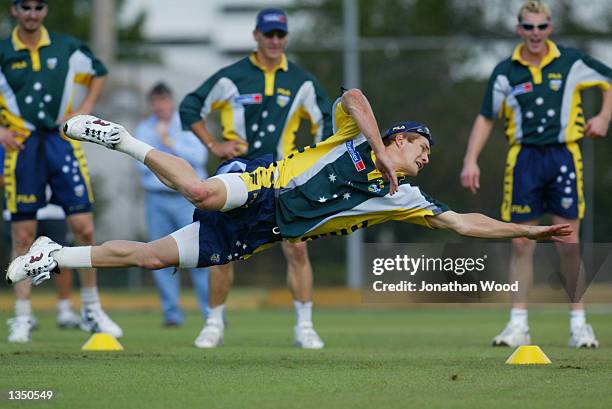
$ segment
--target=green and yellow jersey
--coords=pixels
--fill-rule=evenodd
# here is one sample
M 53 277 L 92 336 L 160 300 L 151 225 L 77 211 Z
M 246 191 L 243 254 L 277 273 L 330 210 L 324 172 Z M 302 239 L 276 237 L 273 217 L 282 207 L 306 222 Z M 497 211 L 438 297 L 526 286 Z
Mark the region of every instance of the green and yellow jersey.
M 408 222 L 431 227 L 426 216 L 434 216 L 448 210 L 447 206 L 432 199 L 417 187 L 410 185 L 406 177 L 399 174 L 399 190 L 394 196 L 389 195 L 389 186 L 375 166 L 375 157 L 369 144 L 352 117 L 344 110 L 340 98 L 334 103 L 333 113 L 334 135 L 323 142 L 293 151 L 283 160 L 241 175 L 248 187 L 250 196 L 257 195 L 261 188 L 274 189 L 276 194 L 276 221 L 282 237 L 295 241 L 304 241 L 328 235 L 346 235 L 358 229 L 392 220 Z
M 10 37 L 0 42 L 0 104 L 1 124 L 26 135 L 36 130 L 43 131 L 53 131 L 58 129 L 58 120 L 78 106 L 86 95 L 92 77 L 105 75 L 107 71 L 104 66 L 81 41 L 64 34 L 51 32 L 42 27 L 42 34 L 36 48 L 30 49 L 20 40 L 15 27 Z
M 272 70 L 268 70 L 259 64 L 254 53 L 219 71 L 206 81 L 196 90 L 185 97 L 179 109 L 184 129 L 189 130 L 194 123 L 208 116 L 213 110 L 219 110 L 224 140 L 245 140 L 249 145 L 245 158 L 251 159 L 268 154 L 274 154 L 278 158 L 283 158 L 295 148 L 295 136 L 303 118 L 311 124 L 311 133 L 315 141 L 320 141 L 331 135 L 330 102 L 323 89 L 312 75 L 287 60 L 284 54 L 280 64 Z
M 506 123 L 505 132 L 510 145 L 540 145 L 559 144 L 577 141 L 584 136 L 585 122 L 580 91 L 589 87 L 598 87 L 604 90 L 608 89 L 612 80 L 612 70 L 601 62 L 575 49 L 558 46 L 551 41 L 547 41 L 548 53 L 542 60 L 539 67 L 531 66 L 521 58 L 522 44 L 517 46 L 512 56 L 498 64 L 491 75 L 480 113 L 487 118 L 504 117 Z

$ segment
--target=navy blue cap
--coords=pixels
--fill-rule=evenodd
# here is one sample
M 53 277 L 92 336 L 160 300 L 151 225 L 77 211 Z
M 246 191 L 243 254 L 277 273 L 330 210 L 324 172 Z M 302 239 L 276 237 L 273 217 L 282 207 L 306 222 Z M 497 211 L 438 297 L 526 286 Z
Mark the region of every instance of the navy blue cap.
M 256 25 L 255 29 L 263 33 L 267 33 L 271 31 L 277 30 L 285 32 L 288 32 L 287 19 L 286 15 L 282 9 L 269 8 L 260 11 L 257 16 L 256 21 Z
M 407 132 L 408 133 L 416 133 L 425 137 L 429 142 L 430 146 L 434 146 L 435 142 L 428 127 L 421 123 L 414 121 L 406 121 L 404 122 L 396 123 L 386 130 L 382 136 L 383 139 L 395 134 Z

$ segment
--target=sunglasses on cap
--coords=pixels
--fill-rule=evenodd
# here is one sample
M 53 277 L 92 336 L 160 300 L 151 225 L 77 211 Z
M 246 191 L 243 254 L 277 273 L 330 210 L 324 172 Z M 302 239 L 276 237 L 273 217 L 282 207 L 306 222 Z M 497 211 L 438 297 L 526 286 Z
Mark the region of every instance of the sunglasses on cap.
M 287 32 L 279 30 L 273 30 L 265 33 L 261 33 L 267 38 L 269 38 L 278 37 L 276 38 L 282 39 L 286 37 L 287 36 Z
M 539 31 L 542 31 L 547 29 L 550 25 L 550 23 L 544 23 L 536 25 L 529 23 L 520 23 L 520 25 L 524 30 L 528 31 L 532 31 L 537 27 Z

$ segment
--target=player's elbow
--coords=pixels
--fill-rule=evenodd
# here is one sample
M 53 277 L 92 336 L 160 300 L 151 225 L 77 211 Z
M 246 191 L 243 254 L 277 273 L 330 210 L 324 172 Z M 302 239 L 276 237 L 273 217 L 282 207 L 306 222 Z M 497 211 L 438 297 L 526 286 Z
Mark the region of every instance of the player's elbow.
M 366 97 L 365 96 L 361 90 L 357 88 L 352 88 L 345 92 L 342 96 L 342 101 L 344 106 L 349 107 L 354 106 L 360 101 L 364 101 L 362 100 Z

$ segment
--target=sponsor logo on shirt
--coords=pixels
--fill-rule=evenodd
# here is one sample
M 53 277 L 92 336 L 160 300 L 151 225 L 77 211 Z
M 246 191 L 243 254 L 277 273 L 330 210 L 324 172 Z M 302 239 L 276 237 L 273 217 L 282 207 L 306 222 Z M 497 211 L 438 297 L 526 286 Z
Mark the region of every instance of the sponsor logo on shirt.
M 515 96 L 528 93 L 533 92 L 533 85 L 531 82 L 527 82 L 515 86 L 512 90 L 511 95 Z
M 51 70 L 55 69 L 57 65 L 58 61 L 58 59 L 57 57 L 47 58 L 47 68 Z
M 360 155 L 356 150 L 354 147 L 353 141 L 351 140 L 345 143 L 348 152 L 354 165 L 358 172 L 362 172 L 365 168 L 365 164 L 362 159 Z
M 261 104 L 263 99 L 262 94 L 260 93 L 255 93 L 251 94 L 245 94 L 239 95 L 234 98 L 234 102 L 238 104 L 246 105 L 257 104 Z
M 25 61 L 20 61 L 18 62 L 14 62 L 11 66 L 11 68 L 12 70 L 23 69 L 27 68 L 27 62 Z

